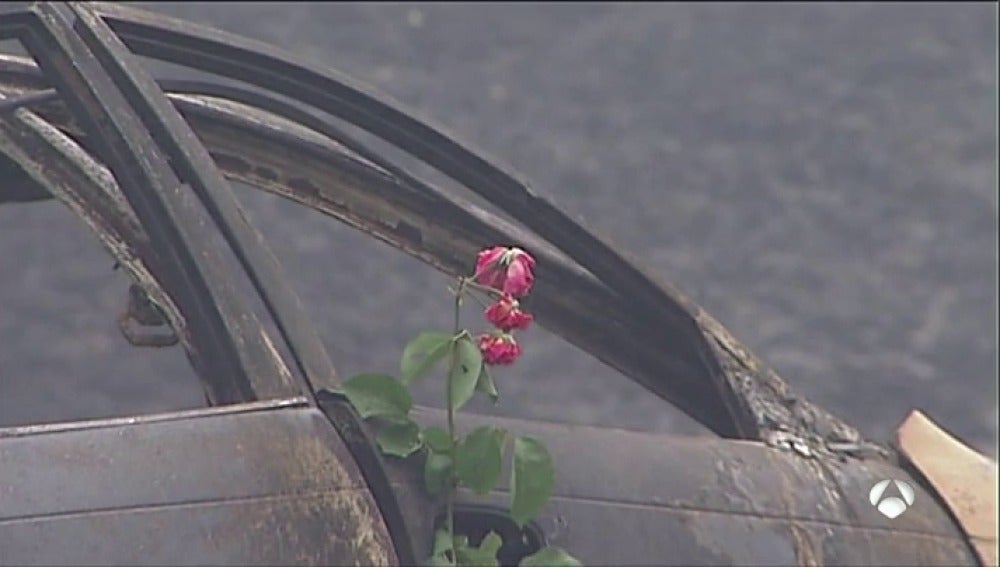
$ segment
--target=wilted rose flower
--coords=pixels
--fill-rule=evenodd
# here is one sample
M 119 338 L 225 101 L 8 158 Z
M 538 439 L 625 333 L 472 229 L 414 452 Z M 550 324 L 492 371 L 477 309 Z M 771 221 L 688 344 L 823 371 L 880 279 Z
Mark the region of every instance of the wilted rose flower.
M 477 258 L 474 277 L 477 282 L 483 285 L 497 289 L 501 289 L 506 278 L 506 271 L 502 263 L 503 257 L 508 252 L 508 247 L 497 246 L 496 247 L 485 249 L 478 253 Z
M 478 337 L 478 345 L 483 356 L 484 363 L 488 365 L 511 365 L 522 353 L 522 349 L 511 335 L 505 333 L 503 334 L 483 334 Z
M 533 287 L 535 260 L 530 254 L 518 248 L 512 248 L 509 253 L 510 259 L 507 265 L 506 278 L 501 289 L 505 293 L 507 293 L 515 297 L 522 297 L 528 294 Z
M 497 301 L 485 309 L 485 315 L 486 319 L 499 329 L 505 332 L 517 329 L 522 330 L 527 329 L 533 319 L 532 315 L 520 310 L 518 301 L 510 294 L 505 294 Z
M 515 247 L 494 247 L 482 251 L 478 254 L 475 270 L 475 280 L 481 284 L 500 290 L 515 297 L 522 297 L 531 291 L 534 281 L 535 258 L 523 250 Z

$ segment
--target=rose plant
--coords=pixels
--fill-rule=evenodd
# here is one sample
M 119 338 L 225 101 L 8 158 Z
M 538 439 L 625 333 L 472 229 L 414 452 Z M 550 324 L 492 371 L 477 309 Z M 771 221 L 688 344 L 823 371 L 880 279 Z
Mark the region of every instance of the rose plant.
M 513 364 L 523 352 L 513 333 L 528 329 L 534 317 L 521 309 L 518 300 L 532 291 L 536 260 L 525 251 L 515 247 L 496 246 L 479 252 L 472 276 L 458 278 L 454 294 L 453 330 L 420 332 L 403 349 L 399 378 L 382 374 L 360 374 L 344 382 L 344 393 L 361 417 L 382 422 L 376 441 L 384 454 L 403 459 L 419 451 L 424 455 L 424 482 L 431 494 L 445 493 L 446 521 L 436 534 L 429 565 L 497 565 L 497 554 L 504 542 L 496 532 L 490 532 L 476 547 L 456 532 L 454 518 L 455 493 L 461 485 L 482 496 L 494 489 L 500 480 L 506 448 L 512 447 L 509 516 L 522 529 L 546 504 L 554 484 L 554 468 L 548 451 L 539 440 L 529 436 L 516 437 L 500 427 L 480 426 L 461 438 L 456 430 L 455 413 L 479 392 L 497 403 L 499 392 L 488 368 Z M 444 362 L 447 429 L 431 426 L 423 428 L 409 417 L 412 400 L 409 386 Z M 460 326 L 460 307 L 467 296 L 486 304 L 484 316 L 495 329 L 475 336 Z M 523 566 L 552 565 L 581 565 L 578 561 L 560 548 L 546 547 L 520 561 Z

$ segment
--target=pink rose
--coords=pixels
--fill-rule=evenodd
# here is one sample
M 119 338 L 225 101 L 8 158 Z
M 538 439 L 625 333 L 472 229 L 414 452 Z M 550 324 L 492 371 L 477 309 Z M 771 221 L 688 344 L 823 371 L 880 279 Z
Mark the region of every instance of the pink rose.
M 511 365 L 522 353 L 522 349 L 511 335 L 506 334 L 483 334 L 478 337 L 478 344 L 483 356 L 484 363 L 488 365 Z
M 497 246 L 492 248 L 486 249 L 478 253 L 475 269 L 474 278 L 479 284 L 498 289 L 502 288 L 505 277 L 505 271 L 501 264 L 504 256 L 508 249 L 505 247 Z
M 512 248 L 509 253 L 510 258 L 506 271 L 506 278 L 502 286 L 502 291 L 516 297 L 522 297 L 528 294 L 533 287 L 535 260 L 529 253 L 517 248 Z
M 509 294 L 504 294 L 498 301 L 486 308 L 485 313 L 486 319 L 499 329 L 505 332 L 509 332 L 515 329 L 523 330 L 528 328 L 533 319 L 532 315 L 520 310 L 518 301 Z
M 514 247 L 507 248 L 498 246 L 481 251 L 477 256 L 474 279 L 481 284 L 501 291 L 516 297 L 522 297 L 530 292 L 534 282 L 535 259 L 524 250 Z

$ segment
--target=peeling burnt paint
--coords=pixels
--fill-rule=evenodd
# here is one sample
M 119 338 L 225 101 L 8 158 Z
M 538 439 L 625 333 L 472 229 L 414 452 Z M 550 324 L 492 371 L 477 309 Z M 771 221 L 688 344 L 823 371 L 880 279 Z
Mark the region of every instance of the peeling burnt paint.
M 377 508 L 363 483 L 359 485 L 356 473 L 353 477 L 344 467 L 343 462 L 331 453 L 327 443 L 315 437 L 296 437 L 284 439 L 269 439 L 268 443 L 288 443 L 288 451 L 282 451 L 283 461 L 273 463 L 267 473 L 275 475 L 275 483 L 295 486 L 312 484 L 317 479 L 327 479 L 328 484 L 342 488 L 331 488 L 293 498 L 267 501 L 265 505 L 254 509 L 251 515 L 233 519 L 231 530 L 217 532 L 224 537 L 232 537 L 242 532 L 261 558 L 279 558 L 287 555 L 287 550 L 294 550 L 296 562 L 307 565 L 318 565 L 345 562 L 358 565 L 388 565 L 393 562 L 392 545 L 388 539 Z M 326 545 L 315 546 L 321 539 L 326 539 Z
M 796 565 L 803 567 L 818 567 L 823 565 L 821 550 L 817 549 L 813 541 L 808 532 L 801 527 L 795 522 L 789 522 L 788 528 L 795 553 L 796 561 Z
M 388 538 L 380 513 L 359 471 L 354 465 L 346 447 L 333 436 L 330 424 L 320 413 L 313 411 L 310 418 L 316 431 L 328 431 L 324 436 L 309 436 L 293 435 L 291 430 L 283 429 L 279 431 L 259 429 L 253 433 L 266 439 L 265 450 L 275 450 L 274 456 L 264 455 L 261 460 L 272 463 L 267 472 L 278 486 L 317 486 L 321 484 L 334 488 L 323 493 L 322 498 L 307 500 L 299 504 L 299 511 L 306 517 L 335 523 L 329 530 L 333 537 L 341 538 L 351 551 L 351 555 L 363 564 L 383 565 L 389 561 L 392 545 Z M 331 446 L 338 450 L 331 452 Z

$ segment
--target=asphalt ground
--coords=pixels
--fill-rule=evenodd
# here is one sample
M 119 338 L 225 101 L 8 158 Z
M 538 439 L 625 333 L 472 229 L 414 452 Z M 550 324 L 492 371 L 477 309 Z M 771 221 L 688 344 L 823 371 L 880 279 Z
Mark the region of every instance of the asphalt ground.
M 532 186 L 702 304 L 800 392 L 879 438 L 886 438 L 912 407 L 921 408 L 957 435 L 994 456 L 997 431 L 997 214 L 996 7 L 990 4 L 487 4 L 155 3 L 148 8 L 266 41 L 344 72 L 383 92 L 523 174 Z M 0 206 L 0 425 L 161 411 L 200 405 L 200 390 L 180 350 L 134 349 L 123 341 L 114 322 L 128 285 L 94 238 L 62 206 L 52 203 Z M 419 329 L 447 325 L 449 305 L 444 276 L 317 213 L 244 189 L 239 193 L 289 271 L 342 374 L 395 370 L 403 343 Z M 508 415 L 678 433 L 705 433 L 673 408 L 539 327 L 524 334 L 525 357 L 517 366 L 497 373 L 503 401 L 494 411 Z M 436 404 L 436 384 L 428 383 L 419 401 Z

